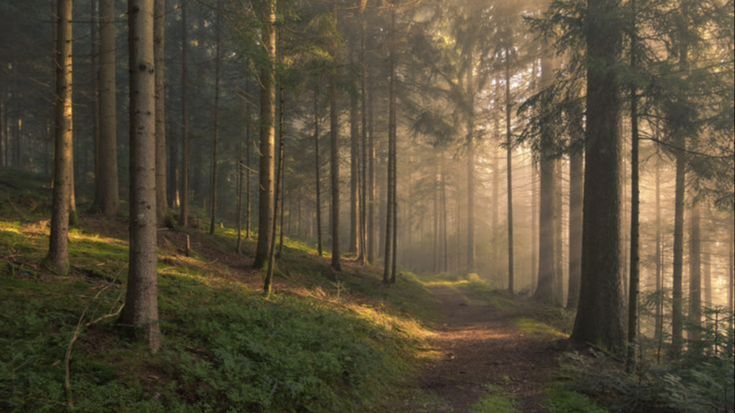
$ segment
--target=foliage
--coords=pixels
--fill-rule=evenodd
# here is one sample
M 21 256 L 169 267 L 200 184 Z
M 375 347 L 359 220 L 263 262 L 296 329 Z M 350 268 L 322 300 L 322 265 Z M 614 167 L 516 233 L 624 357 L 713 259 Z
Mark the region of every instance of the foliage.
M 519 411 L 514 400 L 498 392 L 497 390 L 490 386 L 488 394 L 484 396 L 476 403 L 472 407 L 472 413 L 515 413 Z

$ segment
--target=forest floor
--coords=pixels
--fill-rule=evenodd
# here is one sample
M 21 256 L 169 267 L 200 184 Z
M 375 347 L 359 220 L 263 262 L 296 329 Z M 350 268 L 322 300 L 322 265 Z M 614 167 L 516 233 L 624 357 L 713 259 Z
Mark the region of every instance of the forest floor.
M 442 355 L 423 368 L 421 384 L 424 389 L 437 395 L 444 402 L 434 407 L 433 412 L 503 411 L 546 412 L 546 396 L 561 348 L 559 340 L 564 339 L 564 333 L 534 320 L 524 306 L 510 305 L 513 301 L 502 295 L 490 296 L 468 295 L 465 289 L 440 284 L 432 289 L 438 299 L 444 321 L 435 331 L 429 343 Z
M 339 275 L 331 273 L 328 257 L 318 257 L 312 246 L 287 238 L 277 267 L 274 296 L 266 300 L 260 293 L 263 273 L 252 269 L 253 240 L 244 241 L 242 254 L 235 253 L 235 232 L 221 226 L 213 236 L 195 229 L 162 229 L 159 233 L 159 304 L 164 341 L 162 349 L 154 355 L 118 331 L 113 320 L 84 327 L 86 322 L 121 307 L 127 266 L 127 224 L 124 216 L 113 219 L 84 214 L 70 234 L 71 273 L 63 278 L 47 272 L 41 264 L 48 245 L 49 182 L 39 178 L 8 172 L 0 176 L 0 348 L 9 349 L 0 353 L 0 411 L 56 412 L 73 403 L 75 412 L 218 412 L 222 411 L 263 412 L 309 411 L 314 412 L 496 413 L 535 412 L 568 413 L 593 411 L 586 408 L 552 408 L 554 373 L 571 320 L 568 312 L 499 291 L 475 275 L 416 275 L 402 271 L 395 286 L 383 287 L 379 268 L 360 266 L 347 258 Z M 193 252 L 187 257 L 183 248 L 189 235 Z M 80 335 L 72 350 L 70 339 Z

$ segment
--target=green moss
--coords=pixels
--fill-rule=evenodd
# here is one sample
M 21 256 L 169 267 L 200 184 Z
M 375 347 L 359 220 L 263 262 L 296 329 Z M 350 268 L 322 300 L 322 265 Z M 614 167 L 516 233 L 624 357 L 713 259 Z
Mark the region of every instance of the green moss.
M 584 395 L 564 388 L 560 386 L 557 386 L 548 391 L 548 408 L 551 413 L 607 413 L 607 411 L 596 404 L 595 402 Z
M 381 286 L 379 273 L 347 265 L 337 284 L 328 277 L 328 262 L 309 255 L 309 249 L 290 242 L 279 264 L 279 275 L 310 291 L 327 291 L 327 296 L 313 298 L 280 294 L 268 301 L 236 279 L 225 278 L 207 267 L 205 259 L 194 258 L 185 262 L 159 260 L 159 303 L 164 343 L 161 352 L 150 356 L 144 347 L 119 334 L 111 319 L 84 332 L 74 348 L 72 363 L 72 385 L 76 412 L 221 412 L 236 411 L 283 412 L 359 412 L 384 411 L 395 388 L 405 387 L 417 361 L 417 338 L 410 326 L 413 318 L 429 319 L 432 301 L 424 286 L 410 274 L 403 275 L 389 291 Z M 31 232 L 17 221 L 0 221 L 0 251 L 13 258 L 12 270 L 0 273 L 0 347 L 7 350 L 0 353 L 0 411 L 57 412 L 66 409 L 63 360 L 67 345 L 83 310 L 87 308 L 87 321 L 117 309 L 124 292 L 127 263 L 127 242 L 79 230 L 71 232 L 72 275 L 65 278 L 44 273 L 38 266 L 47 249 L 47 235 Z M 213 236 L 207 246 L 226 252 L 234 248 L 233 239 L 227 234 Z M 335 300 L 338 290 L 344 299 Z
M 515 320 L 515 325 L 521 332 L 532 335 L 539 336 L 545 338 L 565 338 L 566 334 L 547 324 L 534 319 L 524 317 Z
M 484 396 L 476 403 L 471 407 L 471 412 L 476 413 L 518 413 L 519 411 L 514 400 L 502 394 L 491 386 L 490 385 L 488 394 Z

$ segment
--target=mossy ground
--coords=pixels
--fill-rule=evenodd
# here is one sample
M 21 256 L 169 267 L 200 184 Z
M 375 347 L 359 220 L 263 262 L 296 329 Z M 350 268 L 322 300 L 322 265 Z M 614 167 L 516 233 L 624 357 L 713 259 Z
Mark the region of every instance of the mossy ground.
M 70 233 L 71 273 L 65 277 L 53 276 L 41 266 L 47 247 L 48 182 L 21 174 L 5 173 L 0 177 L 0 260 L 0 349 L 0 409 L 5 412 L 56 412 L 64 410 L 71 399 L 76 412 L 163 412 L 351 412 L 378 411 L 400 399 L 421 398 L 418 394 L 395 389 L 408 388 L 421 356 L 421 342 L 429 332 L 424 326 L 434 318 L 432 297 L 416 278 L 408 273 L 389 288 L 382 287 L 377 271 L 350 265 L 336 279 L 330 275 L 326 258 L 320 258 L 305 244 L 288 240 L 278 267 L 276 294 L 267 300 L 258 292 L 262 274 L 245 266 L 254 245 L 246 241 L 242 258 L 235 255 L 234 232 L 222 228 L 214 237 L 192 232 L 197 247 L 191 258 L 182 255 L 176 232 L 163 234 L 159 254 L 159 302 L 163 347 L 155 356 L 120 332 L 112 319 L 85 328 L 73 349 L 71 363 L 71 398 L 64 390 L 64 355 L 83 312 L 82 324 L 114 311 L 122 303 L 127 267 L 126 227 L 123 220 L 111 221 L 83 215 L 80 226 Z

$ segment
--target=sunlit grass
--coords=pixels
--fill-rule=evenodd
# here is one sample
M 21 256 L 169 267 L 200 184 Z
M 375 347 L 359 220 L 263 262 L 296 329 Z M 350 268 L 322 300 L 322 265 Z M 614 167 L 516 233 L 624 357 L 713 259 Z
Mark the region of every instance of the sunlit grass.
M 565 338 L 568 336 L 561 331 L 545 323 L 531 318 L 524 318 L 515 319 L 515 325 L 521 332 L 532 335 L 543 337 L 561 338 Z
M 501 390 L 494 388 L 494 386 L 488 386 L 488 394 L 482 397 L 479 401 L 472 405 L 471 410 L 472 413 L 517 413 L 521 412 L 517 409 L 515 401 L 512 398 L 502 394 Z

